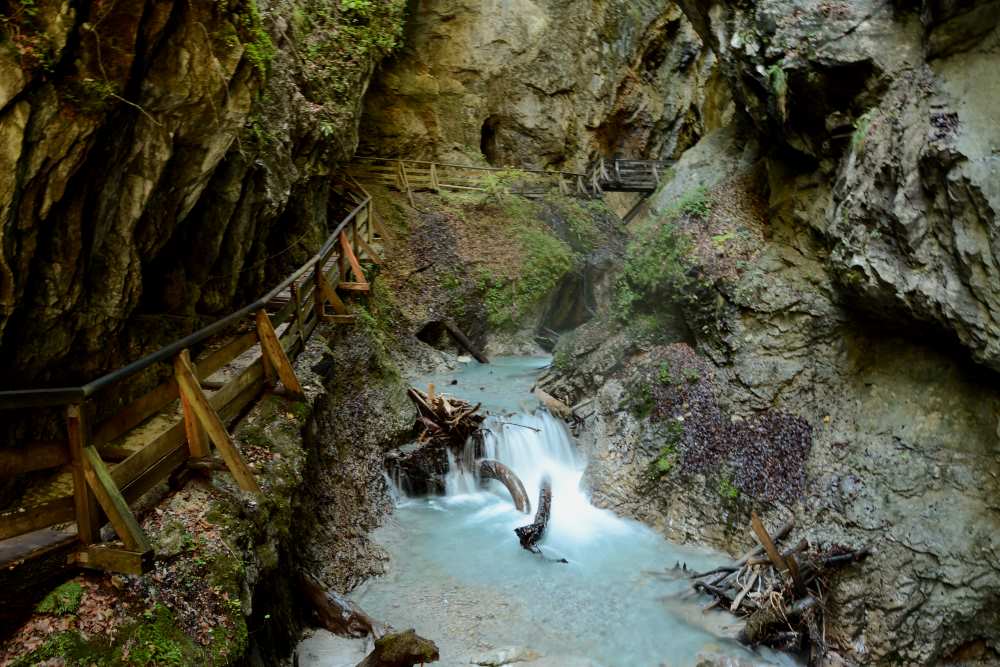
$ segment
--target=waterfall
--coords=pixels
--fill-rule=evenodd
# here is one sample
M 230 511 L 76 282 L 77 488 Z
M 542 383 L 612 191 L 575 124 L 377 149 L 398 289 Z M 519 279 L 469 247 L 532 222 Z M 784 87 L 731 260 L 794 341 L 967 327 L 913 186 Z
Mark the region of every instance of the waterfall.
M 552 483 L 552 507 L 548 529 L 542 544 L 556 555 L 570 557 L 582 557 L 594 541 L 634 531 L 638 528 L 592 505 L 582 482 L 587 460 L 576 450 L 571 436 L 563 422 L 540 409 L 535 414 L 521 413 L 504 417 L 489 417 L 484 423 L 483 457 L 497 460 L 509 467 L 522 481 L 532 504 L 532 515 L 537 506 L 542 479 L 548 474 Z M 488 480 L 484 483 L 478 479 L 478 467 L 471 463 L 476 445 L 470 441 L 463 456 L 467 464 L 459 466 L 449 453 L 449 472 L 446 477 L 446 503 L 497 502 L 512 510 L 513 504 L 507 489 L 498 481 Z M 531 523 L 532 516 L 516 514 L 515 525 Z

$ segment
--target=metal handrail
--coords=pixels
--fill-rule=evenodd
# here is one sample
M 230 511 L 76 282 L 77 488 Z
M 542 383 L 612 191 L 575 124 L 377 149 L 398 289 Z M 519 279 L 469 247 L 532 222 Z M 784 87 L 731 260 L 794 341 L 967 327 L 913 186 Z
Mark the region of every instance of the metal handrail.
M 372 201 L 368 195 L 340 222 L 319 251 L 300 268 L 259 299 L 235 312 L 211 324 L 144 357 L 81 386 L 39 389 L 0 391 L 0 411 L 5 410 L 38 407 L 51 407 L 79 403 L 103 389 L 135 374 L 157 363 L 169 360 L 183 350 L 201 342 L 266 306 L 272 299 L 311 269 L 329 253 L 343 229 Z

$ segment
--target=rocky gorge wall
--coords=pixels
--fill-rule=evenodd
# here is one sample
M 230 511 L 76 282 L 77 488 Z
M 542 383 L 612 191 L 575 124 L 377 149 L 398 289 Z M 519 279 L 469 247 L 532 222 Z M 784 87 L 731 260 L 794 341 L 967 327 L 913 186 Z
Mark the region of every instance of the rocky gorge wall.
M 557 370 L 545 387 L 568 402 L 595 398 L 580 439 L 594 456 L 588 475 L 597 502 L 659 527 L 667 536 L 743 551 L 750 509 L 756 509 L 775 526 L 791 515 L 814 544 L 872 547 L 873 557 L 840 578 L 828 599 L 829 644 L 850 662 L 920 664 L 968 660 L 996 661 L 998 648 L 996 601 L 1000 588 L 1000 518 L 995 501 L 1000 470 L 1000 394 L 996 359 L 998 278 L 997 159 L 996 87 L 982 78 L 1000 55 L 995 3 L 685 2 L 682 9 L 717 58 L 739 110 L 733 123 L 706 136 L 684 153 L 651 201 L 651 212 L 632 226 L 638 240 L 626 251 L 618 284 L 618 336 L 592 335 L 586 327 L 557 346 Z
M 416 4 L 407 27 L 404 46 L 388 63 L 366 98 L 360 152 L 367 155 L 402 156 L 466 162 L 471 159 L 505 167 L 585 169 L 596 155 L 637 157 L 676 156 L 706 132 L 722 125 L 732 112 L 730 97 L 714 65 L 715 56 L 701 45 L 676 4 L 656 0 L 620 1 L 517 0 L 512 2 L 457 0 L 433 0 Z
M 393 47 L 402 28 L 404 3 L 397 1 L 346 5 L 330 0 L 233 1 L 201 3 L 127 1 L 114 3 L 41 1 L 0 3 L 0 354 L 2 384 L 20 386 L 84 381 L 188 331 L 254 296 L 316 250 L 324 238 L 329 218 L 341 216 L 330 188 L 333 170 L 354 153 L 361 100 L 377 62 Z

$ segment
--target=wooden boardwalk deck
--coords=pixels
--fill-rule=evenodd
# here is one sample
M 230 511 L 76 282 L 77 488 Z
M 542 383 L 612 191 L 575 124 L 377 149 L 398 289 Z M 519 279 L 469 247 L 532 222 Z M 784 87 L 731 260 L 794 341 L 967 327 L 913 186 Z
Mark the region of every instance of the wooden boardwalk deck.
M 30 483 L 15 505 L 0 511 L 0 587 L 12 594 L 39 569 L 49 571 L 70 565 L 130 573 L 144 572 L 151 563 L 152 549 L 130 507 L 151 488 L 180 469 L 216 456 L 245 492 L 259 492 L 257 482 L 225 427 L 264 391 L 281 385 L 288 396 L 303 395 L 290 363 L 320 322 L 347 323 L 354 321 L 345 302 L 348 295 L 369 291 L 362 262 L 381 264 L 376 241 L 377 223 L 370 197 L 358 183 L 352 183 L 353 209 L 334 229 L 318 253 L 266 295 L 238 311 L 119 370 L 81 387 L 0 392 L 0 411 L 63 408 L 67 417 L 65 442 L 22 442 L 0 448 L 0 476 L 15 477 L 30 473 Z M 108 388 L 127 383 L 134 375 L 155 365 L 174 368 L 171 378 L 92 427 L 89 423 L 94 397 Z M 103 543 L 101 535 L 103 525 L 110 524 L 116 538 Z

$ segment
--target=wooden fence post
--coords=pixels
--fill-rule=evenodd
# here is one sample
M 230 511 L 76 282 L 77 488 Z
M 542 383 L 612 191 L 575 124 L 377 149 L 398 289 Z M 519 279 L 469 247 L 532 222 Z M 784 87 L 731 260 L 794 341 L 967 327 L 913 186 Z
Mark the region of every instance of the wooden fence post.
M 366 279 L 359 263 L 352 249 L 351 244 L 343 230 L 340 234 L 341 254 L 346 257 L 357 283 L 362 284 L 368 283 Z
M 290 286 L 290 290 L 294 307 L 293 319 L 296 327 L 296 336 L 302 349 L 305 347 L 304 328 L 304 320 L 301 309 L 301 298 L 299 288 L 297 283 L 293 281 Z
M 186 395 L 196 416 L 221 454 L 238 485 L 245 491 L 260 493 L 260 487 L 225 427 L 221 419 L 203 392 L 192 368 L 178 355 L 175 366 L 178 370 L 178 383 L 180 391 Z
M 151 544 L 129 507 L 96 449 L 92 446 L 86 446 L 83 452 L 83 460 L 85 476 L 94 494 L 110 520 L 116 532 L 128 550 L 142 554 L 152 550 Z
M 190 458 L 205 458 L 211 455 L 205 431 L 195 414 L 189 400 L 184 392 L 178 391 L 182 407 L 185 431 L 189 450 Z M 179 378 L 181 371 L 179 363 L 192 368 L 189 350 L 185 349 L 180 352 L 174 362 L 175 374 L 179 387 Z
M 67 407 L 66 413 L 67 429 L 73 477 L 73 491 L 78 537 L 85 546 L 99 541 L 100 522 L 96 499 L 88 486 L 85 472 L 84 449 L 89 446 L 90 435 L 89 424 L 83 405 L 73 404 Z
M 260 342 L 263 356 L 268 358 L 272 367 L 276 372 L 288 393 L 298 400 L 304 400 L 304 392 L 295 374 L 291 364 L 282 346 L 266 310 L 260 309 L 256 314 L 256 325 L 258 337 Z

